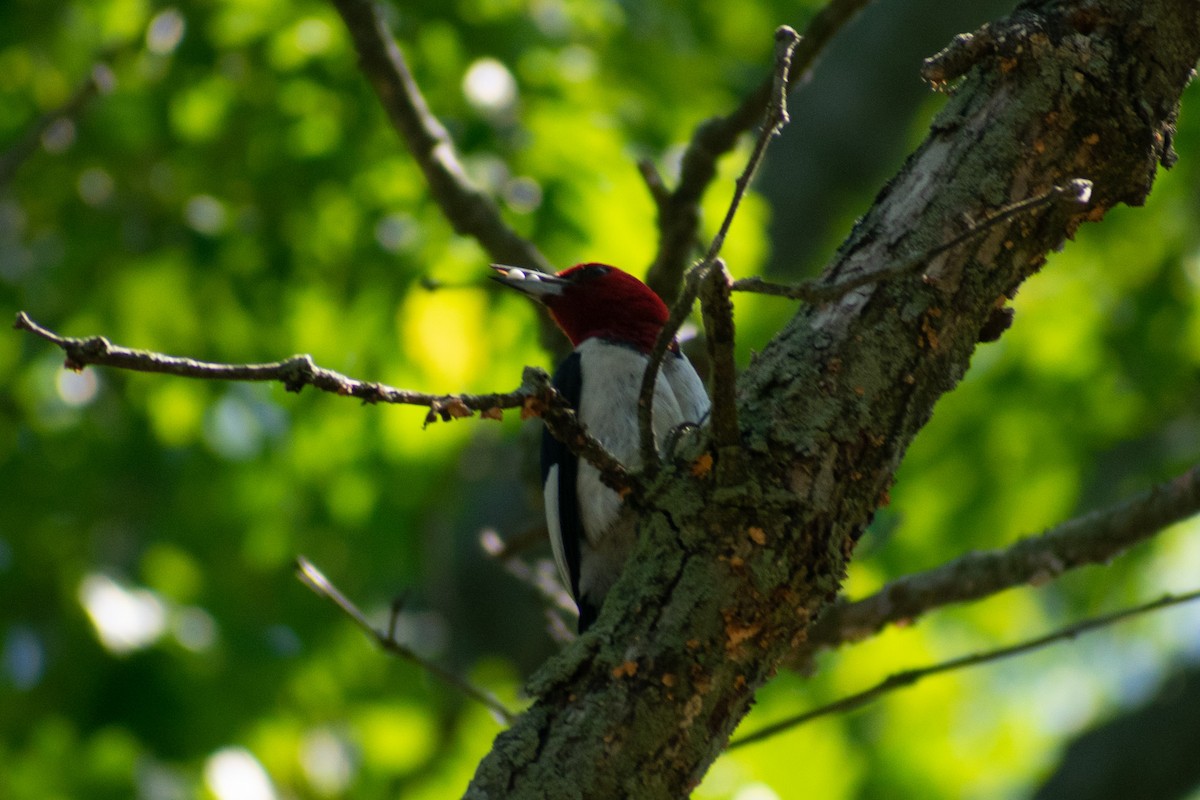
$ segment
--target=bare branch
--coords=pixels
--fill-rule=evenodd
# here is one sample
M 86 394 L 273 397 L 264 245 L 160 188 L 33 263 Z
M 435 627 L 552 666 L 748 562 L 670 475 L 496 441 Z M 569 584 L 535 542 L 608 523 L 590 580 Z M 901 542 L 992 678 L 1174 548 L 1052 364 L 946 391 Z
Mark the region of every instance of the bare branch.
M 73 122 L 94 97 L 111 91 L 116 79 L 105 62 L 99 61 L 91 69 L 87 77 L 63 105 L 43 115 L 27 128 L 17 141 L 0 155 L 0 188 L 12 180 L 22 163 L 36 152 L 44 136 L 55 124 L 65 120 Z
M 776 47 L 772 86 L 774 90 L 766 98 L 763 123 L 753 151 L 735 185 L 735 190 L 721 226 L 713 239 L 703 260 L 688 273 L 684 292 L 675 302 L 650 354 L 639 392 L 638 409 L 640 447 L 643 469 L 650 475 L 657 470 L 659 459 L 653 433 L 653 394 L 662 360 L 674 341 L 679 329 L 689 314 L 702 285 L 708 281 L 710 272 L 717 269 L 716 263 L 726 236 L 742 199 L 765 154 L 769 142 L 789 120 L 786 105 L 787 76 L 792 64 L 792 55 L 798 40 L 796 32 L 788 26 L 781 26 L 775 31 Z M 733 406 L 732 363 L 724 366 L 719 373 L 721 381 L 729 377 L 729 385 L 720 387 L 719 398 L 714 397 L 714 406 L 718 403 L 728 404 L 725 409 L 714 410 L 714 416 L 722 416 L 722 441 L 727 445 L 738 442 L 736 410 Z M 706 329 L 710 322 L 719 328 L 718 335 L 728 339 L 729 357 L 731 361 L 733 336 L 732 308 L 726 288 L 724 302 L 706 312 Z M 722 263 L 719 270 L 727 287 L 727 274 Z
M 655 204 L 659 214 L 663 214 L 671 195 L 653 162 L 648 159 L 641 159 L 636 163 L 640 173 Z
M 736 181 L 735 191 L 721 225 L 713 239 L 703 261 L 710 263 L 718 256 L 742 200 L 764 156 L 771 139 L 780 132 L 789 120 L 786 104 L 787 92 L 787 76 L 791 66 L 793 52 L 799 39 L 798 34 L 789 26 L 781 26 L 775 33 L 776 42 L 775 63 L 773 74 L 772 90 L 765 105 L 766 111 L 761 130 L 746 166 Z
M 554 437 L 565 444 L 574 454 L 588 462 L 597 469 L 603 482 L 625 499 L 637 502 L 641 495 L 641 485 L 622 463 L 598 440 L 591 436 L 579 421 L 575 409 L 548 383 L 541 390 L 540 396 L 525 406 L 526 410 L 541 417 L 546 427 Z M 549 378 L 543 370 L 536 369 L 540 377 Z M 548 402 L 543 402 L 540 397 L 545 397 Z
M 484 419 L 499 419 L 504 409 L 521 408 L 522 417 L 540 416 L 552 434 L 579 456 L 597 468 L 607 485 L 625 495 L 637 489 L 626 468 L 579 423 L 573 409 L 552 386 L 548 374 L 540 368 L 525 367 L 521 386 L 508 393 L 438 395 L 396 388 L 375 382 L 364 382 L 316 365 L 310 355 L 297 355 L 279 361 L 259 364 L 230 364 L 207 362 L 118 346 L 101 336 L 82 338 L 63 337 L 37 324 L 24 312 L 18 312 L 14 326 L 55 344 L 66 353 L 65 367 L 76 372 L 90 365 L 208 380 L 282 383 L 289 392 L 299 392 L 307 385 L 336 395 L 357 398 L 366 403 L 385 403 L 428 407 L 425 424 L 471 416 L 478 411 Z
M 559 610 L 572 615 L 579 614 L 576 605 L 558 578 L 555 567 L 549 561 L 528 562 L 520 558 L 516 553 L 528 543 L 527 538 L 545 542 L 547 529 L 543 526 L 533 530 L 526 536 L 515 537 L 516 541 L 505 541 L 491 528 L 483 530 L 480 535 L 480 545 L 486 554 L 497 561 L 505 570 L 519 581 L 531 587 L 549 604 Z M 542 564 L 549 566 L 549 570 L 540 568 Z
M 395 623 L 399 607 L 393 608 L 393 616 L 387 631 L 381 631 L 375 628 L 357 606 L 344 595 L 319 569 L 303 556 L 297 556 L 295 563 L 298 578 L 315 593 L 333 603 L 384 650 L 411 662 L 443 682 L 490 709 L 506 724 L 511 724 L 515 715 L 491 694 L 475 686 L 468 681 L 420 655 L 397 639 L 395 635 Z
M 994 662 L 1019 655 L 1133 618 L 1140 615 L 1200 599 L 1200 589 L 1178 596 L 1166 595 L 1154 601 L 1108 614 L 1095 617 L 1021 643 L 985 652 L 960 657 L 919 668 L 915 668 L 892 674 L 871 688 L 772 724 L 745 736 L 730 744 L 730 750 L 765 740 L 821 717 L 856 710 L 893 691 L 911 686 L 925 678 L 957 670 Z
M 458 158 L 448 133 L 429 108 L 399 48 L 388 30 L 375 0 L 332 0 L 346 25 L 359 56 L 361 68 L 372 84 L 387 114 L 425 175 L 434 198 L 457 232 L 475 238 L 496 262 L 547 272 L 553 271 L 548 260 L 533 244 L 515 232 L 503 219 L 494 201 L 469 180 Z
M 63 337 L 37 324 L 24 312 L 18 312 L 14 329 L 28 331 L 60 347 L 66 354 L 65 367 L 77 372 L 90 365 L 208 380 L 255 382 L 280 382 L 291 392 L 300 392 L 306 385 L 341 396 L 357 398 L 367 403 L 385 403 L 422 406 L 430 408 L 426 423 L 468 416 L 479 410 L 487 418 L 494 418 L 503 409 L 526 408 L 532 399 L 538 399 L 544 384 L 548 386 L 548 378 L 537 369 L 528 368 L 521 387 L 510 393 L 438 395 L 394 388 L 380 383 L 360 381 L 316 365 L 310 355 L 297 355 L 275 362 L 252 364 L 231 364 L 208 362 L 115 345 L 103 336 L 81 338 Z
M 933 569 L 894 580 L 874 595 L 854 602 L 840 601 L 827 609 L 790 660 L 793 665 L 805 665 L 817 650 L 867 638 L 891 623 L 912 621 L 927 612 L 955 603 L 980 599 L 1019 585 L 1041 585 L 1070 570 L 1090 564 L 1104 564 L 1135 544 L 1150 538 L 1168 526 L 1200 512 L 1200 464 L 1172 480 L 1158 485 L 1121 503 L 1060 524 L 1038 536 L 1026 538 L 1005 549 L 970 553 Z
M 733 283 L 732 290 L 764 294 L 800 300 L 813 304 L 832 302 L 861 287 L 915 272 L 946 252 L 973 239 L 1020 214 L 1033 213 L 1046 207 L 1060 203 L 1069 208 L 1086 207 L 1090 200 L 1092 183 L 1083 179 L 1076 179 L 1029 198 L 1004 206 L 980 220 L 970 222 L 965 230 L 947 241 L 925 252 L 875 271 L 862 272 L 845 279 L 830 283 L 823 277 L 792 286 L 769 282 L 757 277 L 738 280 Z M 822 276 L 831 274 L 829 270 L 822 270 Z
M 664 203 L 659 203 L 659 248 L 647 276 L 647 283 L 661 296 L 669 301 L 677 296 L 682 278 L 698 238 L 701 199 L 716 175 L 716 161 L 733 149 L 739 137 L 753 128 L 778 86 L 774 69 L 771 75 L 746 97 L 736 109 L 726 116 L 709 119 L 696 129 L 682 159 L 679 183 Z M 813 65 L 826 46 L 847 22 L 871 0 L 832 0 L 809 21 L 794 51 L 787 75 L 787 89 L 796 85 Z

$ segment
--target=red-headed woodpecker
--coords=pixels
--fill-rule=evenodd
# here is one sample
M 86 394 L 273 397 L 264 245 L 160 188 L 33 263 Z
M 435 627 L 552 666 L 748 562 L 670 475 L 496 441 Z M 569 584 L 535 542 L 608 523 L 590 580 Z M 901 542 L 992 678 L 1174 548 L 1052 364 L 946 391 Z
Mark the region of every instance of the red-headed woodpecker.
M 648 356 L 669 314 L 664 302 L 640 280 L 612 266 L 590 263 L 577 265 L 553 275 L 496 265 L 495 279 L 543 303 L 575 348 L 556 370 L 552 384 L 576 409 L 579 421 L 615 457 L 632 470 L 640 466 L 637 402 Z M 635 540 L 632 521 L 621 518 L 622 498 L 602 483 L 598 469 L 579 459 L 545 430 L 542 442 L 542 473 L 547 524 L 557 566 L 579 609 L 579 630 L 582 634 L 595 620 L 605 596 L 619 575 Z M 674 341 L 658 374 L 653 403 L 653 430 L 659 443 L 679 424 L 702 422 L 711 406 L 702 381 Z

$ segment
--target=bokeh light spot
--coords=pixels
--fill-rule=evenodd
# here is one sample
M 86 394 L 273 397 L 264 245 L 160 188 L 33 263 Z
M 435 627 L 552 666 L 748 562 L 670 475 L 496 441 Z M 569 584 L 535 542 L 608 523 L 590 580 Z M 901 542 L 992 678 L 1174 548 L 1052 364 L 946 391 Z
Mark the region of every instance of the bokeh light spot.
M 321 795 L 334 796 L 343 794 L 352 780 L 356 767 L 354 752 L 349 742 L 343 737 L 326 728 L 312 730 L 305 738 L 301 747 L 301 765 L 310 784 Z
M 92 167 L 82 171 L 77 181 L 77 190 L 80 197 L 88 206 L 97 207 L 103 205 L 112 198 L 115 186 L 113 178 L 103 169 Z
M 265 769 L 251 753 L 241 747 L 228 747 L 217 751 L 205 761 L 204 772 L 205 783 L 217 800 L 274 800 L 278 796 Z
M 186 649 L 195 652 L 201 652 L 209 649 L 215 644 L 217 636 L 217 626 L 212 617 L 203 609 L 196 607 L 187 607 L 179 610 L 172 618 L 172 631 L 179 644 Z
M 517 84 L 509 70 L 498 60 L 490 58 L 482 58 L 473 63 L 466 73 L 463 80 L 463 91 L 469 103 L 478 110 L 484 113 L 499 113 L 509 110 L 517 100 Z
M 506 203 L 511 209 L 520 213 L 530 213 L 538 208 L 541 204 L 543 197 L 542 189 L 539 183 L 530 177 L 517 177 L 507 182 L 503 188 L 503 196 Z
M 376 242 L 386 251 L 392 253 L 398 253 L 413 247 L 419 240 L 419 226 L 410 214 L 392 213 L 383 217 L 376 223 L 374 231 Z
M 73 120 L 67 117 L 62 117 L 52 122 L 46 129 L 41 137 L 42 145 L 47 152 L 57 154 L 64 152 L 76 141 L 76 126 Z
M 751 783 L 739 789 L 734 796 L 734 800 L 779 800 L 779 796 L 772 788 L 765 784 L 761 783 Z
M 178 9 L 172 7 L 164 10 L 153 17 L 147 29 L 146 36 L 146 45 L 148 50 L 159 55 L 167 55 L 174 51 L 180 43 L 186 30 L 186 23 L 184 17 Z
M 13 685 L 20 690 L 28 690 L 39 683 L 44 672 L 46 663 L 45 649 L 42 639 L 35 631 L 24 625 L 13 625 L 5 639 L 3 652 L 0 656 L 4 671 Z
M 210 195 L 198 195 L 189 199 L 185 206 L 184 215 L 188 225 L 197 232 L 211 236 L 219 234 L 225 227 L 227 222 L 227 212 L 223 203 Z
M 155 593 L 145 589 L 128 589 L 104 574 L 90 573 L 81 581 L 78 596 L 94 627 L 103 646 L 112 653 L 123 654 L 147 647 L 159 639 L 166 627 L 166 607 Z
M 333 39 L 333 31 L 331 27 L 325 20 L 311 17 L 303 20 L 297 25 L 295 32 L 295 43 L 298 50 L 307 55 L 315 55 L 325 52 L 329 47 Z
M 93 401 L 97 395 L 100 384 L 99 378 L 94 370 L 87 369 L 80 372 L 76 372 L 69 370 L 60 370 L 56 378 L 56 390 L 61 400 L 69 406 L 78 407 L 86 405 Z

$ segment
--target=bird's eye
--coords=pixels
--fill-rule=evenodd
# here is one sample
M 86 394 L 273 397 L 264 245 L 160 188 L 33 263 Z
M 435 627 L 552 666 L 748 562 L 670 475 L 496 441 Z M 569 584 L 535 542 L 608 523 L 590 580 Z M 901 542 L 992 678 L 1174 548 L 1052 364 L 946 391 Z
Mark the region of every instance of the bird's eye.
M 586 269 L 586 273 L 589 278 L 597 278 L 609 273 L 610 269 L 608 266 L 599 264 L 588 265 Z

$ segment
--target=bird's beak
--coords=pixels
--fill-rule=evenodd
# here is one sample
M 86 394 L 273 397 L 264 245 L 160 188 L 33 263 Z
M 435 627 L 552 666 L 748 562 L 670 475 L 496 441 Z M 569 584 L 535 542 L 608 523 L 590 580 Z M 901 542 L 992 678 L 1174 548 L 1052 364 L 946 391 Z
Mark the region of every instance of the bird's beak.
M 497 273 L 489 277 L 502 284 L 515 289 L 532 298 L 543 301 L 548 298 L 562 295 L 565 288 L 569 285 L 569 281 L 555 275 L 498 264 L 493 264 L 489 266 Z

